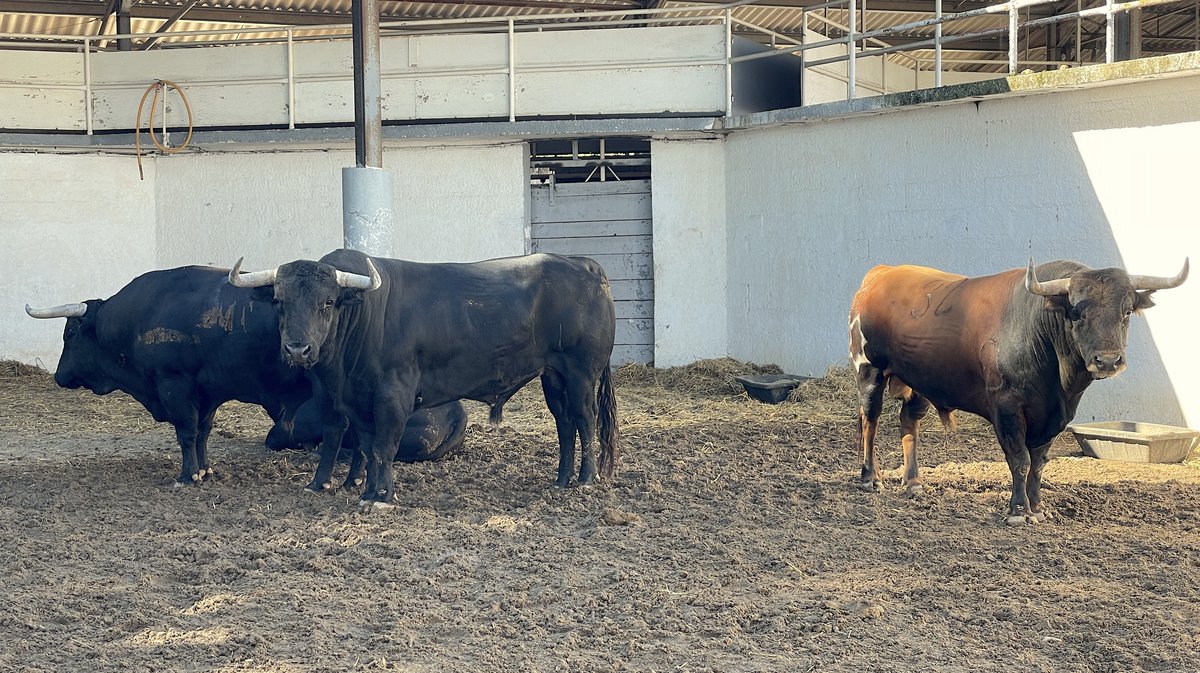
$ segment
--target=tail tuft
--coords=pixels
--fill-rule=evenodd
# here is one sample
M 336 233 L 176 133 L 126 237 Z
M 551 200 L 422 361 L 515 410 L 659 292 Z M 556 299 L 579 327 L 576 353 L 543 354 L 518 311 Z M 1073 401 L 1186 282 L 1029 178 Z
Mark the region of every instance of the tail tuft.
M 606 366 L 601 375 L 597 396 L 597 401 L 599 409 L 599 438 L 600 442 L 599 467 L 600 476 L 603 480 L 610 481 L 614 478 L 620 457 L 619 440 L 619 433 L 616 401 L 612 381 L 610 366 Z

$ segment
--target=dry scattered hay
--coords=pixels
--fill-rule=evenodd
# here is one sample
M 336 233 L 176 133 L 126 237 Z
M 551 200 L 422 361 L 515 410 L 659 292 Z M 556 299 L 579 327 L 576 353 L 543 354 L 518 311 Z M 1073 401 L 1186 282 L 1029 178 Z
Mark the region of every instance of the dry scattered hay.
M 791 392 L 787 402 L 801 404 L 812 421 L 838 423 L 843 422 L 858 423 L 859 395 L 854 373 L 850 366 L 829 366 L 824 376 L 804 382 Z M 991 426 L 983 419 L 970 413 L 954 412 L 954 418 L 959 429 L 989 433 Z M 901 402 L 885 392 L 881 424 L 897 422 Z M 922 428 L 937 432 L 940 425 L 935 410 L 931 409 Z
M 743 387 L 734 379 L 735 375 L 783 374 L 782 369 L 775 364 L 761 365 L 739 361 L 728 357 L 700 360 L 688 365 L 661 369 L 638 364 L 628 364 L 621 367 L 614 374 L 615 385 L 651 386 L 699 396 L 719 397 L 744 395 Z
M 28 378 L 49 380 L 53 375 L 42 367 L 36 365 L 32 365 L 12 360 L 0 360 L 0 379 L 15 378 L 19 378 L 28 379 Z

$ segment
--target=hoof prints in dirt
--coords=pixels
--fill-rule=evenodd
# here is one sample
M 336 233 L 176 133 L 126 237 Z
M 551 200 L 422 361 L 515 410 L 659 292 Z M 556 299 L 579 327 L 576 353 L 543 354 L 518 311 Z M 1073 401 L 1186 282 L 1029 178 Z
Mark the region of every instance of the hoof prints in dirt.
M 986 429 L 947 434 L 926 424 L 922 496 L 910 499 L 900 486 L 898 436 L 880 434 L 885 479 L 880 493 L 859 492 L 852 394 L 845 401 L 786 403 L 768 408 L 722 389 L 705 395 L 626 375 L 618 385 L 625 460 L 617 482 L 589 489 L 552 490 L 557 456 L 552 423 L 535 386 L 512 399 L 502 432 L 483 432 L 487 410 L 476 406 L 464 450 L 443 461 L 397 466 L 396 509 L 361 514 L 358 491 L 303 492 L 316 467 L 310 456 L 260 448 L 269 421 L 256 409 L 232 404 L 221 410 L 211 454 L 222 478 L 193 488 L 173 489 L 178 467 L 171 432 L 116 395 L 101 398 L 55 388 L 49 380 L 7 378 L 0 393 L 0 515 L 0 572 L 10 601 L 0 620 L 0 670 L 397 670 L 412 671 L 877 670 L 1029 670 L 1193 670 L 1200 617 L 1200 469 L 1183 466 L 1114 465 L 1079 459 L 1073 447 L 1059 444 L 1045 475 L 1056 487 L 1045 497 L 1056 518 L 1036 526 L 1005 527 L 1008 471 Z M 56 426 L 45 418 L 85 420 Z

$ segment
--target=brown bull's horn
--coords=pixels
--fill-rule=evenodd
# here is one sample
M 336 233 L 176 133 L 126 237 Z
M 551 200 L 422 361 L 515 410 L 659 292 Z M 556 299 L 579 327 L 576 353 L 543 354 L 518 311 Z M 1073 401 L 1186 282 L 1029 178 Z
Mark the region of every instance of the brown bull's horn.
M 382 281 L 380 274 L 369 257 L 367 263 L 370 275 L 368 276 L 340 271 L 336 271 L 336 279 L 339 286 L 345 288 L 361 289 L 366 291 L 370 291 L 380 288 Z
M 1150 276 L 1134 275 L 1130 276 L 1130 281 L 1133 287 L 1137 290 L 1154 290 L 1169 289 L 1177 287 L 1185 281 L 1188 275 L 1189 269 L 1189 261 L 1186 257 L 1182 270 L 1173 278 Z
M 1055 296 L 1068 294 L 1071 282 L 1069 278 L 1052 280 L 1044 282 L 1040 282 L 1036 279 L 1032 257 L 1030 258 L 1027 270 L 1025 283 L 1028 290 L 1032 293 L 1043 296 Z
M 48 308 L 33 308 L 28 304 L 25 305 L 25 311 L 31 317 L 40 319 L 44 319 L 64 317 L 68 318 L 84 316 L 88 309 L 87 304 L 81 303 L 72 303 Z
M 269 270 L 254 272 L 241 273 L 240 269 L 245 257 L 241 257 L 229 272 L 229 282 L 234 286 L 246 288 L 254 288 L 274 284 L 276 276 L 277 268 Z

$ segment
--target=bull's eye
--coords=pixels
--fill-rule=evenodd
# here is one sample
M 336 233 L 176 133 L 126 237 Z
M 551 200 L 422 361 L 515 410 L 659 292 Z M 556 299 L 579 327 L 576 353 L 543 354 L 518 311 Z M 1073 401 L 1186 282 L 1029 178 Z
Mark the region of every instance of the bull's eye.
M 326 300 L 323 306 L 324 309 L 328 309 L 332 307 L 334 303 L 335 302 L 332 299 Z
M 1133 310 L 1131 309 L 1126 309 L 1124 313 L 1125 318 L 1127 319 L 1133 314 Z

